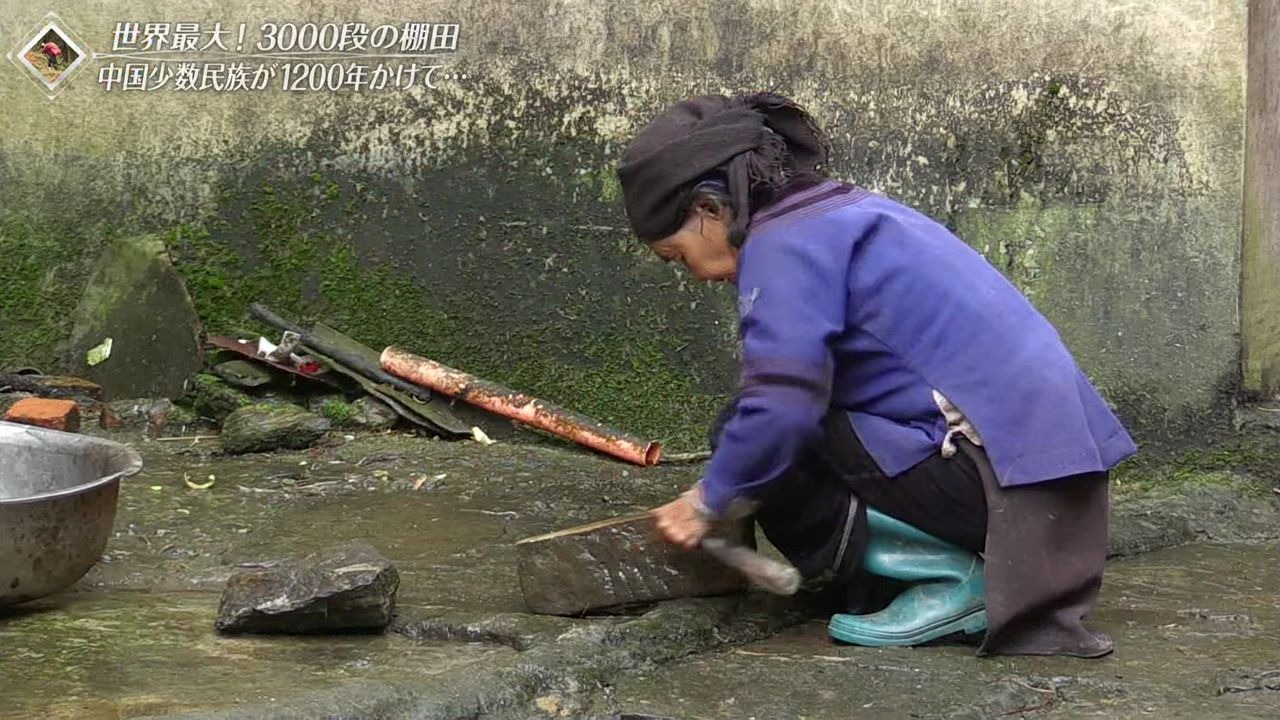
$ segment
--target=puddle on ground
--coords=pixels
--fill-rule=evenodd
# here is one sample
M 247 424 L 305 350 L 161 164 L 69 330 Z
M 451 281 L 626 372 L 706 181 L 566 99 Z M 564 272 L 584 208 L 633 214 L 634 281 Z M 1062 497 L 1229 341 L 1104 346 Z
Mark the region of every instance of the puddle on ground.
M 518 519 L 463 505 L 451 496 L 380 492 L 301 503 L 279 514 L 277 524 L 255 530 L 229 558 L 240 562 L 267 559 L 320 547 L 333 542 L 336 534 L 353 538 L 366 538 L 398 568 L 402 580 L 398 597 L 402 605 L 444 605 L 477 609 L 520 612 L 524 609 L 518 586 L 512 543 L 522 536 Z
M 211 627 L 219 596 L 208 593 L 172 593 L 164 595 L 119 591 L 107 594 L 69 593 L 25 606 L 18 613 L 0 617 L 0 718 L 114 719 L 227 707 L 242 703 L 262 703 L 359 681 L 401 681 L 491 662 L 512 655 L 515 651 L 492 644 L 414 642 L 393 634 L 313 637 L 218 636 Z
M 827 638 L 824 622 L 811 622 L 758 643 L 662 667 L 651 673 L 618 680 L 613 710 L 685 718 L 803 717 L 812 720 L 843 720 L 851 716 L 939 718 L 1030 717 L 1125 717 L 1269 719 L 1280 717 L 1280 578 L 1276 546 L 1215 546 L 1189 545 L 1110 563 L 1094 625 L 1112 634 L 1118 647 L 1113 656 L 1100 660 L 1025 657 L 975 658 L 972 648 L 960 645 L 919 648 L 872 649 L 835 645 Z

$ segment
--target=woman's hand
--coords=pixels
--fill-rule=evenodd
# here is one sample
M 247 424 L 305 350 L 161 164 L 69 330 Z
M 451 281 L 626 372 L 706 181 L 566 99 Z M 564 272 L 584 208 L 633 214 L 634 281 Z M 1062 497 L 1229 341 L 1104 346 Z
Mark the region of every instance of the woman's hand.
M 696 486 L 675 500 L 652 511 L 659 533 L 666 541 L 690 550 L 697 548 L 710 529 L 710 522 L 697 510 L 692 493 L 700 492 Z

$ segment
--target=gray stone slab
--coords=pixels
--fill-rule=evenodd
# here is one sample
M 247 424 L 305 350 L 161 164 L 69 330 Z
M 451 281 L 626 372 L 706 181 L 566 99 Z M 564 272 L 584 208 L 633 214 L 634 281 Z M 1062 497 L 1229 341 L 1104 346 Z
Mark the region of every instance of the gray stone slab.
M 66 362 L 72 373 L 89 379 L 102 386 L 104 400 L 144 397 L 178 398 L 184 393 L 184 381 L 200 369 L 202 354 L 200 322 L 182 279 L 172 267 L 163 243 L 153 235 L 115 240 L 102 254 L 74 313 L 72 329 L 66 348 Z M 106 359 L 90 366 L 86 353 L 110 337 L 112 350 Z

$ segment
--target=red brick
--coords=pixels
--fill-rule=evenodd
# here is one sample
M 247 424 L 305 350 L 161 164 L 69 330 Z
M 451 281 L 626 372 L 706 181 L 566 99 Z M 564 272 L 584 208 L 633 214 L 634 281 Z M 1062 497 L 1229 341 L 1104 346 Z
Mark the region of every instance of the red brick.
M 15 403 L 3 417 L 6 421 L 77 433 L 80 426 L 80 416 L 78 404 L 69 400 L 37 398 L 26 398 Z

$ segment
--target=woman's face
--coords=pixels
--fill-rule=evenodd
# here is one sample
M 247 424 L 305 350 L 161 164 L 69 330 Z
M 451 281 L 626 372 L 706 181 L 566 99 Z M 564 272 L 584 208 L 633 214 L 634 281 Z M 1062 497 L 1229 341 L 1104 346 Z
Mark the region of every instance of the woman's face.
M 736 278 L 739 249 L 732 246 L 729 240 L 729 212 L 711 203 L 700 203 L 694 206 L 682 227 L 670 236 L 649 244 L 657 255 L 667 261 L 678 261 L 685 265 L 697 280 L 716 282 L 732 281 Z

